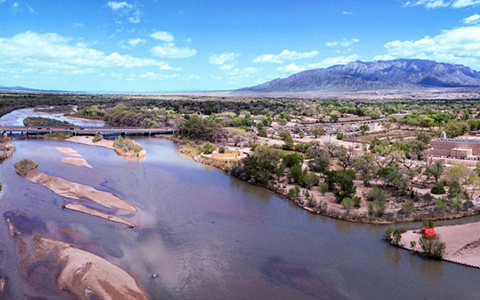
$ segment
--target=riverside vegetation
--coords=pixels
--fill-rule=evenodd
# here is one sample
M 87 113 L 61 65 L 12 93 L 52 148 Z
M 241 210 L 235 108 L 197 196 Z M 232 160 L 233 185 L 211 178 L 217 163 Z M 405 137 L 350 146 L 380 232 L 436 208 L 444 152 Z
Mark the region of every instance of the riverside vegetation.
M 480 193 L 480 167 L 474 170 L 455 165 L 451 167 L 440 161 L 429 160 L 426 152 L 431 139 L 439 136 L 442 129 L 450 138 L 480 128 L 479 100 L 387 100 L 383 101 L 363 100 L 339 100 L 247 98 L 234 97 L 228 98 L 178 96 L 174 97 L 140 95 L 24 94 L 11 93 L 0 96 L 0 108 L 7 111 L 6 103 L 22 106 L 68 104 L 75 104 L 79 106 L 75 116 L 103 120 L 110 126 L 127 126 L 151 128 L 167 126 L 175 129 L 178 142 L 199 152 L 197 147 L 209 143 L 220 150 L 225 146 L 242 147 L 251 151 L 251 155 L 238 162 L 213 162 L 241 179 L 276 190 L 310 211 L 348 220 L 379 223 L 416 220 L 427 218 L 445 219 L 470 215 L 479 213 L 471 201 Z M 117 149 L 139 156 L 142 151 L 124 140 L 117 142 Z M 373 131 L 363 122 L 381 120 L 380 129 Z M 325 139 L 329 136 L 340 137 L 331 142 Z

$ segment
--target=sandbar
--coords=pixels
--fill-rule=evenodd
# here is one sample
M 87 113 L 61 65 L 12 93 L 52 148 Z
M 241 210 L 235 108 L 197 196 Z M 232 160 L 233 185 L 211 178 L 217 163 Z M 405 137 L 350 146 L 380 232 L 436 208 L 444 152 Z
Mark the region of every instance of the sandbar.
M 83 158 L 79 158 L 65 157 L 61 159 L 61 162 L 69 164 L 80 167 L 94 168 Z
M 135 224 L 131 223 L 120 217 L 108 214 L 103 213 L 80 204 L 70 203 L 65 205 L 64 204 L 64 208 L 75 211 L 83 213 L 102 218 L 107 220 L 124 224 L 132 228 L 137 226 Z
M 90 295 L 97 299 L 114 299 L 125 300 L 137 299 L 144 300 L 149 299 L 148 295 L 143 291 L 137 280 L 124 270 L 102 258 L 89 252 L 75 248 L 73 245 L 59 241 L 50 239 L 37 235 L 33 238 L 35 245 L 35 252 L 28 261 L 33 265 L 43 262 L 46 263 L 48 257 L 55 257 L 55 261 L 48 262 L 49 264 L 53 263 L 60 267 L 60 271 L 56 279 L 56 287 L 65 295 L 77 299 L 91 299 Z
M 446 260 L 462 264 L 466 264 L 472 266 L 480 268 L 480 222 L 473 223 L 463 224 L 459 225 L 435 227 L 435 233 L 440 236 L 440 240 L 446 244 L 445 255 L 442 257 Z M 421 236 L 420 230 L 415 231 L 411 230 L 402 234 L 400 245 L 410 250 L 419 250 L 418 241 Z M 411 249 L 410 245 L 410 241 L 416 241 L 417 245 L 416 249 Z
M 111 193 L 97 190 L 95 188 L 85 185 L 73 182 L 57 177 L 46 174 L 34 169 L 27 173 L 26 177 L 29 181 L 43 185 L 57 194 L 61 196 L 81 201 L 85 198 L 89 199 L 103 206 L 110 208 L 116 208 L 131 212 L 138 212 L 137 208 L 129 203 L 117 197 Z
M 82 155 L 80 154 L 75 150 L 71 148 L 65 147 L 56 147 L 57 150 L 62 153 L 71 156 L 78 157 L 82 157 Z
M 65 140 L 65 141 L 83 144 L 93 146 L 97 146 L 106 148 L 114 150 L 113 144 L 114 142 L 110 140 L 103 139 L 95 143 L 93 142 L 93 138 L 88 136 L 73 136 L 69 138 Z

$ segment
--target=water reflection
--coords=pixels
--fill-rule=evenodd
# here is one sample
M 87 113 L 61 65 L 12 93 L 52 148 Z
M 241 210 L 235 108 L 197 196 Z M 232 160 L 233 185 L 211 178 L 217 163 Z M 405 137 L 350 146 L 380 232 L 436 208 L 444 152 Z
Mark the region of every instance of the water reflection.
M 34 108 L 26 108 L 24 109 L 19 109 L 4 115 L 0 117 L 0 126 L 24 126 L 23 120 L 28 117 L 41 117 L 54 119 L 71 123 L 77 126 L 88 127 L 104 127 L 105 123 L 101 121 L 87 120 L 82 120 L 70 118 L 66 116 L 62 113 L 50 113 L 38 112 L 34 111 Z

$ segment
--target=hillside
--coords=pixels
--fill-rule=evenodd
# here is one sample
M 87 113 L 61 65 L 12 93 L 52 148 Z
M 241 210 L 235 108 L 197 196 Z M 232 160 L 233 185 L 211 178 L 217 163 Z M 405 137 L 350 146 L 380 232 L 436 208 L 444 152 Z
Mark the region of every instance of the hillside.
M 433 88 L 472 87 L 480 87 L 480 73 L 466 66 L 435 62 L 430 60 L 408 59 L 397 59 L 399 60 L 369 62 L 359 61 L 352 62 L 345 65 L 336 65 L 328 68 L 308 70 L 294 74 L 286 78 L 273 80 L 257 86 L 237 90 L 241 92 L 296 92 L 319 91 L 360 91 L 365 90 L 410 89 Z

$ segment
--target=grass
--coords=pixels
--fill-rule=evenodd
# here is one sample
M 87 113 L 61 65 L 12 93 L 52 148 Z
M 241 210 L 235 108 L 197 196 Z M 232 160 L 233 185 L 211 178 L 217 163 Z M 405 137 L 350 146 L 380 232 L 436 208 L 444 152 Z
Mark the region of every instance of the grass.
M 19 175 L 24 176 L 29 172 L 37 168 L 38 164 L 33 161 L 29 159 L 24 159 L 15 163 L 14 166 L 16 170 L 16 171 Z
M 69 138 L 73 135 L 71 133 L 59 132 L 51 132 L 53 133 L 48 133 L 44 135 L 44 138 L 49 139 L 55 139 L 64 140 Z

